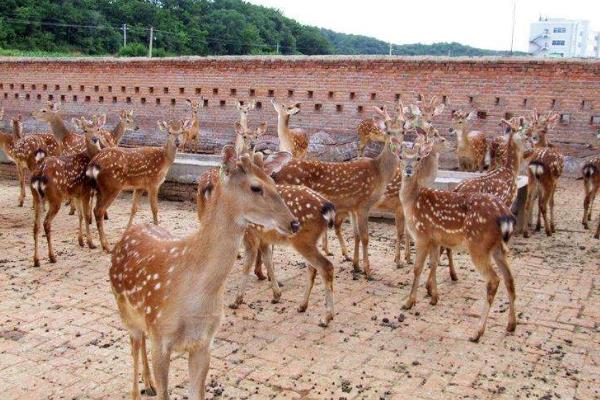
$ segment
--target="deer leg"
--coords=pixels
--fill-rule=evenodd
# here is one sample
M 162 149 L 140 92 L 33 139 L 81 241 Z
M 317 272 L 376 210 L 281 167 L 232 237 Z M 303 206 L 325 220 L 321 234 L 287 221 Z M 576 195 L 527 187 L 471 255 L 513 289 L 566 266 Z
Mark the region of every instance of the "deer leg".
M 140 348 L 143 367 L 143 380 L 145 388 L 144 391 L 147 396 L 156 396 L 156 390 L 150 372 L 150 367 L 149 367 L 147 351 L 146 346 L 146 342 L 144 334 L 141 334 L 141 338 L 140 342 L 141 346 Z
M 90 249 L 95 249 L 96 245 L 93 242 L 90 226 L 92 222 L 91 209 L 91 199 L 88 197 L 84 197 L 81 202 L 82 206 L 82 212 L 85 219 L 86 238 L 87 244 Z
M 20 191 L 18 201 L 18 206 L 23 208 L 25 196 L 25 168 L 17 163 L 17 171 L 19 182 L 20 187 Z
M 438 296 L 436 276 L 437 267 L 439 262 L 440 250 L 440 246 L 431 246 L 429 251 L 430 271 L 426 286 L 428 294 L 431 298 L 430 303 L 432 305 L 436 305 L 438 300 Z
M 448 260 L 449 271 L 450 277 L 452 281 L 457 281 L 458 279 L 454 266 L 453 257 L 453 253 L 451 248 L 446 248 L 446 252 Z
M 478 329 L 476 334 L 469 339 L 473 342 L 478 342 L 485 330 L 488 315 L 499 285 L 499 278 L 492 268 L 489 252 L 481 254 L 482 250 L 475 248 L 475 245 L 471 245 L 469 249 L 473 263 L 477 269 L 483 276 L 486 281 L 486 300 L 483 307 Z
M 57 202 L 49 202 L 49 208 L 46 215 L 44 222 L 44 229 L 47 240 L 48 247 L 48 251 L 49 259 L 51 263 L 56 263 L 56 257 L 53 250 L 51 238 L 51 229 L 52 221 L 58 212 L 60 208 L 60 201 Z
M 354 246 L 353 263 L 353 267 L 355 272 L 360 272 L 359 263 L 360 254 L 359 253 L 360 237 L 358 225 L 358 218 L 356 213 L 352 211 L 351 216 L 351 220 L 353 229 L 354 237 Z
M 525 207 L 524 212 L 524 220 L 523 235 L 526 239 L 530 236 L 530 232 L 529 232 L 532 220 L 533 208 L 536 193 L 537 189 L 537 185 L 535 177 L 529 172 L 528 177 L 527 198 Z
M 555 233 L 556 232 L 555 225 L 554 214 L 554 210 L 556 186 L 556 182 L 553 182 L 550 192 L 549 197 L 550 219 L 550 227 L 551 233 Z
M 72 199 L 71 201 L 71 205 L 75 207 L 77 211 L 78 219 L 78 243 L 80 247 L 84 247 L 85 245 L 83 238 L 83 231 L 84 215 L 81 202 L 79 199 Z
M 127 226 L 128 229 L 132 224 L 134 218 L 138 210 L 139 204 L 139 200 L 143 193 L 143 190 L 139 189 L 135 189 L 133 193 L 132 200 L 132 206 L 129 220 Z
M 298 312 L 305 312 L 308 306 L 308 303 L 313 286 L 317 271 L 311 264 L 307 268 L 307 282 L 302 303 L 298 307 Z
M 131 394 L 133 400 L 141 400 L 141 398 L 138 384 L 139 370 L 139 359 L 140 343 L 140 339 L 135 337 L 130 333 L 131 354 L 133 359 L 133 370 L 132 389 Z
M 210 363 L 210 346 L 206 345 L 189 351 L 188 365 L 190 384 L 190 400 L 205 400 L 205 389 L 206 379 Z
M 104 231 L 104 216 L 108 207 L 110 206 L 117 196 L 119 192 L 117 189 L 117 191 L 107 192 L 107 190 L 102 190 L 97 193 L 97 199 L 96 206 L 94 209 L 94 214 L 99 235 L 101 244 L 104 251 L 110 252 L 110 248 Z
M 69 215 L 74 215 L 76 211 L 77 207 L 76 206 L 73 202 L 72 198 L 71 200 L 68 201 L 66 205 L 68 204 L 70 207 L 69 211 Z
M 335 228 L 335 233 L 339 242 L 342 254 L 344 261 L 351 261 L 351 259 L 348 253 L 348 251 L 345 239 L 344 240 L 342 228 L 344 221 L 345 218 L 340 218 L 338 222 L 337 218 L 336 217 Z
M 257 256 L 256 255 L 255 267 L 254 271 L 256 276 L 258 280 L 264 280 L 268 278 L 264 275 L 262 268 L 263 261 L 262 260 L 262 254 L 259 249 Z
M 549 202 L 551 195 L 551 190 L 542 190 L 542 192 L 539 196 L 538 207 L 538 225 L 540 225 L 540 213 L 543 218 L 544 225 L 544 229 L 547 236 L 551 236 L 552 233 L 548 217 L 548 208 Z
M 599 219 L 598 224 L 594 237 L 596 239 L 600 239 L 600 217 Z
M 153 223 L 158 226 L 158 188 L 151 188 L 149 191 L 149 197 L 151 209 L 153 216 Z
M 408 264 L 412 263 L 411 262 L 411 237 L 409 232 L 405 227 L 404 235 L 405 257 L 405 262 Z
M 34 208 L 34 225 L 33 229 L 34 245 L 34 254 L 33 259 L 35 268 L 40 266 L 39 257 L 39 234 L 41 218 L 42 208 L 41 202 L 43 201 L 35 191 L 32 191 L 33 202 Z
M 591 209 L 592 193 L 590 189 L 590 183 L 584 180 L 584 189 L 585 193 L 583 205 L 583 213 L 582 224 L 584 227 L 584 229 L 589 229 L 588 221 L 590 220 L 591 213 Z
M 322 279 L 325 287 L 326 312 L 324 317 L 320 320 L 319 325 L 325 328 L 334 317 L 333 289 L 334 269 L 332 263 L 326 257 L 319 253 L 316 244 L 312 247 L 309 243 L 300 245 L 294 246 L 299 253 L 313 266 L 313 270 L 317 270 Z M 310 295 L 310 291 L 306 290 L 306 295 L 301 306 L 305 309 L 307 309 Z M 314 273 L 311 278 L 311 287 L 314 282 Z
M 416 249 L 416 256 L 414 268 L 414 274 L 413 281 L 409 297 L 405 303 L 402 308 L 406 310 L 410 309 L 415 305 L 416 301 L 416 297 L 417 289 L 419 285 L 420 277 L 424 264 L 429 252 L 429 244 L 416 241 L 415 245 Z
M 515 301 L 516 297 L 514 281 L 507 259 L 505 251 L 502 246 L 498 246 L 494 252 L 493 257 L 499 269 L 504 281 L 506 287 L 509 300 L 509 311 L 507 329 L 508 332 L 514 332 L 517 324 L 515 306 Z
M 168 378 L 170 363 L 171 350 L 158 337 L 152 339 L 152 363 L 154 375 L 156 382 L 157 396 L 157 400 L 169 400 L 168 389 Z
M 372 279 L 372 277 L 368 255 L 368 245 L 369 241 L 368 226 L 368 211 L 361 210 L 357 214 L 358 218 L 357 219 L 358 228 L 360 237 L 360 241 L 362 245 L 363 259 L 363 267 L 365 275 L 367 279 Z
M 590 196 L 589 205 L 587 211 L 588 209 L 587 216 L 587 222 L 591 221 L 592 217 L 592 212 L 593 204 L 595 200 L 596 195 L 599 188 L 600 187 L 596 186 L 592 189 Z
M 329 256 L 333 256 L 334 255 L 333 252 L 330 251 L 328 247 L 328 232 L 329 231 L 325 230 L 322 236 L 322 247 L 325 254 Z
M 401 256 L 401 244 L 404 234 L 405 227 L 404 214 L 401 206 L 397 206 L 395 212 L 395 221 L 397 237 L 396 245 L 395 260 L 397 267 L 399 267 L 402 265 Z
M 273 265 L 272 254 L 272 247 L 269 243 L 265 245 L 261 245 L 260 249 L 267 271 L 268 276 L 270 280 L 273 293 L 272 303 L 278 303 L 280 299 L 281 295 L 281 290 L 277 281 Z
M 229 307 L 234 309 L 239 307 L 243 302 L 244 295 L 246 288 L 247 284 L 249 280 L 251 268 L 255 265 L 259 251 L 259 242 L 250 238 L 248 232 L 244 236 L 243 247 L 244 245 L 244 262 L 242 279 L 240 285 L 238 289 L 238 293 L 234 302 Z

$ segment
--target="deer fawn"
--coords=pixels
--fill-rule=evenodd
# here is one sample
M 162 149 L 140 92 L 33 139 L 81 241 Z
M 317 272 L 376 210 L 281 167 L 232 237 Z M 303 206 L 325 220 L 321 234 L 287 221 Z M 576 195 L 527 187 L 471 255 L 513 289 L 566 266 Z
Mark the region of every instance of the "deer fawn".
M 584 187 L 584 202 L 583 206 L 584 210 L 583 214 L 582 223 L 585 229 L 589 229 L 588 221 L 591 221 L 592 207 L 597 193 L 600 188 L 600 157 L 596 157 L 584 163 L 582 168 L 582 172 Z M 600 219 L 595 233 L 594 238 L 599 239 L 600 237 Z M 600 140 L 600 130 L 596 136 L 599 142 Z
M 119 148 L 115 147 L 102 149 L 91 161 L 87 170 L 87 175 L 94 180 L 97 187 L 97 200 L 94 213 L 101 243 L 104 250 L 109 252 L 109 246 L 104 231 L 103 221 L 105 213 L 120 192 L 125 189 L 134 189 L 132 207 L 128 225 L 131 225 L 138 208 L 138 201 L 144 191 L 148 191 L 154 224 L 158 224 L 158 191 L 163 182 L 170 167 L 174 162 L 179 142 L 179 138 L 190 125 L 190 120 L 184 121 L 158 121 L 159 130 L 168 132 L 166 144 L 161 147 Z
M 294 158 L 304 158 L 307 154 L 309 143 L 309 138 L 306 132 L 300 128 L 290 128 L 290 116 L 297 114 L 300 110 L 300 105 L 299 103 L 289 106 L 278 103 L 274 98 L 271 101 L 278 115 L 278 121 L 277 130 L 279 141 L 279 150 L 291 152 Z
M 431 142 L 425 142 L 421 145 L 415 145 L 415 149 L 403 151 L 404 170 L 400 196 L 409 230 L 416 244 L 416 257 L 413 282 L 409 298 L 402 308 L 411 309 L 416 301 L 416 293 L 424 263 L 428 256 L 430 260 L 430 272 L 427 284 L 427 290 L 430 296 L 432 305 L 437 304 L 438 298 L 436 275 L 441 246 L 452 247 L 463 245 L 467 248 L 474 264 L 487 281 L 487 297 L 477 332 L 470 340 L 477 342 L 484 332 L 488 314 L 498 287 L 499 279 L 491 264 L 492 257 L 503 275 L 509 298 L 509 319 L 507 330 L 513 332 L 516 326 L 514 281 L 507 260 L 507 243 L 512 233 L 515 221 L 509 209 L 498 199 L 487 194 L 475 193 L 464 194 L 430 189 L 422 186 L 421 179 L 433 173 L 422 166 L 422 161 L 431 151 Z
M 112 264 L 109 272 L 112 290 L 115 297 L 121 318 L 130 335 L 133 363 L 132 398 L 139 400 L 138 377 L 140 355 L 143 362 L 143 377 L 147 392 L 157 393 L 159 400 L 168 399 L 168 377 L 171 352 L 187 351 L 190 378 L 190 400 L 205 399 L 205 382 L 210 362 L 210 348 L 222 318 L 226 278 L 232 269 L 239 246 L 247 227 L 251 223 L 286 234 L 294 234 L 300 225 L 284 203 L 271 180 L 246 154 L 238 161 L 233 157 L 224 159 L 220 184 L 214 186 L 207 204 L 204 220 L 197 232 L 183 239 L 177 239 L 164 229 L 150 224 L 129 227 L 112 252 Z M 156 386 L 152 382 L 148 365 L 145 344 L 146 335 L 151 340 L 152 364 Z
M 452 126 L 449 131 L 456 134 L 457 138 L 457 154 L 459 162 L 459 169 L 462 171 L 483 171 L 486 163 L 486 155 L 488 154 L 486 137 L 482 132 L 476 131 L 469 131 L 469 127 L 468 123 L 476 117 L 475 110 L 468 113 L 458 110 L 453 112 L 452 117 Z
M 181 147 L 184 151 L 189 143 L 193 144 L 198 142 L 200 134 L 200 120 L 199 115 L 200 107 L 203 100 L 203 96 L 198 99 L 187 99 L 186 102 L 190 107 L 191 114 L 189 119 L 191 122 L 190 126 L 185 130 L 182 136 L 182 142 Z
M 558 179 L 562 173 L 564 165 L 564 158 L 560 151 L 549 142 L 546 136 L 549 129 L 557 123 L 560 114 L 551 112 L 544 116 L 540 117 L 534 111 L 532 134 L 532 138 L 535 148 L 529 162 L 527 171 L 529 179 L 527 201 L 525 211 L 525 225 L 523 231 L 523 237 L 530 237 L 529 226 L 532 215 L 534 202 L 536 197 L 538 198 L 538 214 L 536 230 L 540 230 L 542 216 L 544 223 L 544 229 L 547 236 L 551 236 L 555 232 L 554 213 L 554 196 Z M 547 215 L 548 207 L 550 210 L 550 221 Z
M 389 146 L 401 143 L 397 137 L 384 133 L 381 139 L 384 143 L 382 152 L 375 159 L 361 158 L 348 162 L 325 162 L 294 159 L 273 176 L 277 184 L 300 184 L 310 188 L 321 194 L 335 205 L 336 211 L 352 215 L 355 238 L 355 243 L 353 264 L 356 271 L 359 266 L 359 247 L 362 243 L 364 272 L 367 278 L 372 278 L 368 256 L 368 212 L 379 200 L 383 194 L 386 186 L 393 178 L 399 159 Z
M 518 189 L 517 181 L 520 165 L 525 151 L 528 150 L 529 141 L 527 135 L 527 128 L 523 123 L 523 118 L 513 118 L 509 120 L 502 120 L 501 124 L 505 127 L 508 138 L 503 158 L 503 165 L 482 176 L 464 180 L 454 188 L 453 192 L 466 194 L 471 193 L 480 193 L 492 195 L 499 199 L 504 205 L 510 209 L 516 198 Z M 450 274 L 452 280 L 457 280 L 452 257 L 452 252 L 451 248 L 447 248 Z
M 46 157 L 40 167 L 33 174 L 31 181 L 31 187 L 35 213 L 33 233 L 34 239 L 34 266 L 39 267 L 38 238 L 43 204 L 48 202 L 48 209 L 43 224 L 48 246 L 48 255 L 51 263 L 56 263 L 56 257 L 53 250 L 51 236 L 52 222 L 58 212 L 63 201 L 69 199 L 76 205 L 79 217 L 78 240 L 80 247 L 84 246 L 82 231 L 82 225 L 85 219 L 86 238 L 88 246 L 91 250 L 96 247 L 93 243 L 89 227 L 91 221 L 90 202 L 92 194 L 92 186 L 86 175 L 86 169 L 90 160 L 101 149 L 100 140 L 97 135 L 100 126 L 82 118 L 79 123 L 85 133 L 87 150 L 78 154 Z

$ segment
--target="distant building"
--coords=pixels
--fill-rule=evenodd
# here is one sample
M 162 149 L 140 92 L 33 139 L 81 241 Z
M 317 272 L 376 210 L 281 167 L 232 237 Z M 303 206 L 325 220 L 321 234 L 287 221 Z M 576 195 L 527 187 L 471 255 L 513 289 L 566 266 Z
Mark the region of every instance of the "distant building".
M 529 51 L 532 55 L 542 57 L 600 57 L 600 32 L 595 32 L 591 30 L 589 21 L 585 20 L 572 20 L 557 18 L 540 18 L 538 22 L 531 23 L 530 27 L 529 46 Z

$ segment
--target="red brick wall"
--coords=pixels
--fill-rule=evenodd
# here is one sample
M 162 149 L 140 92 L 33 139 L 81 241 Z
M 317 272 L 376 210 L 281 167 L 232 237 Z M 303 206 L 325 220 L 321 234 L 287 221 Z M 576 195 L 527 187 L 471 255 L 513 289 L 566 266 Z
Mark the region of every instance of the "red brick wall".
M 231 127 L 238 117 L 234 106 L 237 99 L 255 98 L 263 107 L 250 115 L 250 124 L 255 125 L 264 120 L 270 124 L 269 135 L 275 135 L 276 115 L 269 101 L 272 96 L 283 102 L 302 102 L 302 110 L 291 122 L 311 133 L 326 131 L 311 138 L 311 151 L 332 158 L 346 158 L 355 154 L 355 128 L 360 120 L 371 115 L 368 107 L 394 101 L 398 95 L 407 102 L 414 99 L 411 91 L 444 96 L 448 107 L 438 122 L 442 133 L 447 130 L 451 111 L 455 109 L 475 109 L 487 113 L 487 118 L 476 121 L 473 127 L 491 134 L 499 132 L 498 122 L 506 113 L 521 114 L 535 107 L 541 111 L 552 109 L 570 116 L 570 122 L 558 125 L 553 139 L 567 145 L 569 151 L 576 153 L 592 140 L 592 135 L 600 126 L 591 123 L 592 116 L 600 116 L 600 61 L 475 58 L 336 57 L 217 57 L 211 58 L 143 59 L 77 59 L 55 60 L 0 58 L 0 98 L 8 116 L 17 112 L 27 115 L 51 97 L 55 101 L 63 100 L 66 117 L 83 113 L 108 112 L 110 126 L 116 121 L 116 112 L 125 107 L 134 108 L 142 129 L 125 137 L 125 144 L 162 143 L 155 121 L 159 118 L 187 116 L 186 98 L 203 96 L 209 103 L 201 110 L 203 135 L 201 141 L 202 150 L 211 151 L 234 138 Z M 28 118 L 25 129 L 48 129 Z

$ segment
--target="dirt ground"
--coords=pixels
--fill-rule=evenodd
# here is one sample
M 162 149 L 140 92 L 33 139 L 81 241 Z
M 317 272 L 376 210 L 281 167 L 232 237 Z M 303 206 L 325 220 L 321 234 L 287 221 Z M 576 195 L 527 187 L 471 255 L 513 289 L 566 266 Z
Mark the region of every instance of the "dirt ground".
M 304 286 L 305 263 L 292 249 L 276 248 L 275 261 L 283 288 L 282 302 L 271 305 L 269 283 L 252 279 L 244 304 L 238 310 L 224 309 L 225 319 L 214 343 L 207 398 L 249 399 L 536 399 L 600 399 L 600 243 L 581 227 L 582 181 L 562 179 L 557 200 L 557 234 L 550 239 L 537 232 L 531 239 L 515 238 L 512 243 L 511 263 L 517 286 L 517 308 L 519 324 L 515 334 L 505 333 L 507 302 L 504 286 L 500 286 L 485 335 L 477 345 L 467 340 L 476 327 L 485 290 L 483 282 L 462 251 L 456 258 L 460 281 L 450 282 L 444 257 L 438 273 L 440 300 L 437 306 L 430 306 L 421 287 L 416 308 L 407 312 L 399 308 L 408 295 L 413 270 L 408 266 L 397 268 L 393 262 L 394 228 L 389 223 L 371 222 L 370 255 L 376 280 L 368 281 L 352 273 L 351 264 L 342 261 L 337 245 L 330 234 L 335 254 L 335 319 L 327 329 L 316 324 L 325 304 L 319 277 L 307 313 L 296 312 Z M 109 257 L 100 250 L 79 249 L 76 240 L 76 220 L 63 207 L 53 227 L 58 263 L 48 263 L 45 242 L 41 249 L 42 267 L 32 267 L 32 215 L 30 194 L 23 209 L 16 207 L 18 191 L 14 181 L 0 181 L 0 344 L 0 391 L 2 399 L 113 399 L 130 398 L 132 364 L 129 351 L 129 341 L 118 316 L 108 282 Z M 196 229 L 196 217 L 192 203 L 160 202 L 160 224 L 180 236 Z M 111 243 L 115 242 L 126 225 L 131 196 L 123 194 L 111 208 L 107 227 Z M 172 399 L 187 398 L 187 358 L 179 354 L 171 366 L 170 384 Z M 228 281 L 227 300 L 233 300 L 241 269 L 239 261 Z M 151 221 L 146 198 L 136 221 Z

